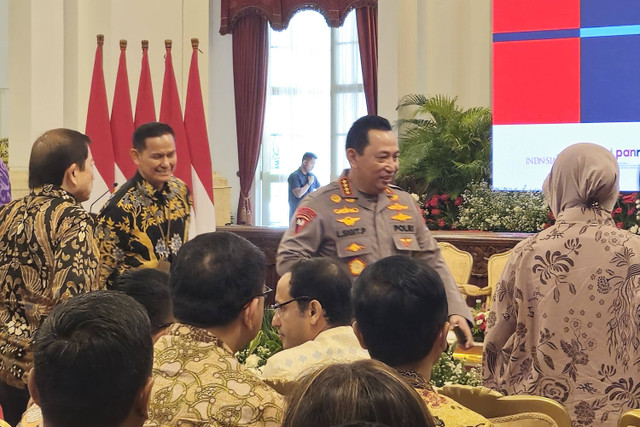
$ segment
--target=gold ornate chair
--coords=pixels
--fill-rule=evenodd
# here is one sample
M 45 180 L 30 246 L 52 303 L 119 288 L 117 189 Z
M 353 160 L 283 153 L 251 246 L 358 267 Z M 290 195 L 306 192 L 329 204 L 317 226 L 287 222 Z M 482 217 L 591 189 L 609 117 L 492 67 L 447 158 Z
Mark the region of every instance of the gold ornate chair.
M 489 293 L 487 297 L 486 305 L 486 309 L 489 310 L 492 302 L 492 298 L 496 288 L 499 279 L 506 265 L 508 259 L 512 252 L 512 249 L 502 253 L 495 254 L 490 256 L 487 265 L 488 279 L 488 283 Z
M 630 410 L 622 414 L 621 418 L 619 420 L 617 426 L 620 427 L 640 427 L 640 409 L 633 409 L 635 410 Z
M 438 392 L 449 397 L 464 406 L 488 418 L 495 426 L 506 427 L 571 427 L 571 420 L 565 408 L 554 400 L 539 396 L 525 395 L 504 396 L 497 392 L 484 387 L 473 387 L 465 385 L 447 385 Z
M 467 287 L 470 278 L 473 264 L 473 258 L 470 253 L 459 249 L 447 242 L 438 242 L 441 252 L 443 258 L 461 292 L 465 294 L 464 290 L 465 284 Z

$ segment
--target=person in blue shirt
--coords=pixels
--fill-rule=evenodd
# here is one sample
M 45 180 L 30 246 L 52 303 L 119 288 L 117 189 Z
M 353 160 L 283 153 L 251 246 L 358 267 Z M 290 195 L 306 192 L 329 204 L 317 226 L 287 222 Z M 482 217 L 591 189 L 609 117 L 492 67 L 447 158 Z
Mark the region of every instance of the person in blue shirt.
M 306 152 L 303 156 L 301 166 L 288 177 L 288 201 L 290 209 L 289 212 L 289 221 L 295 212 L 300 201 L 308 194 L 321 187 L 315 175 L 311 173 L 315 165 L 317 157 L 314 153 Z

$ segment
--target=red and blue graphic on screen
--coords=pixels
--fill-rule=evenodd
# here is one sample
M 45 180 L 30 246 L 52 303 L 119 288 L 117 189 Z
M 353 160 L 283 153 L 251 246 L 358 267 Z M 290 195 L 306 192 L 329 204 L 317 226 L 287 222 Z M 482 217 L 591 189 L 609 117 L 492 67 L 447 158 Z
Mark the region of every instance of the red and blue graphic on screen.
M 539 0 L 527 2 L 515 0 L 494 0 L 493 5 L 493 105 L 495 125 L 523 124 L 631 122 L 640 122 L 640 0 Z

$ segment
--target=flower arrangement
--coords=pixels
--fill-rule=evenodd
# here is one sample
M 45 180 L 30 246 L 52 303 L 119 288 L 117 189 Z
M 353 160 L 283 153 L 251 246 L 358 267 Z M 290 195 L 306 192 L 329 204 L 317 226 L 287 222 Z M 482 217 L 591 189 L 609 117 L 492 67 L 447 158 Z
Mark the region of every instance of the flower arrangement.
M 470 184 L 463 194 L 464 201 L 460 207 L 459 220 L 460 228 L 476 230 L 500 231 L 537 232 L 553 224 L 554 220 L 541 192 L 537 191 L 492 191 L 487 182 L 475 182 Z
M 276 331 L 271 324 L 273 314 L 273 310 L 265 310 L 261 329 L 253 340 L 242 350 L 236 353 L 236 358 L 248 368 L 258 370 L 265 365 L 268 358 L 282 349 L 282 344 Z
M 474 317 L 474 323 L 471 331 L 475 342 L 484 342 L 485 333 L 487 325 L 488 311 L 480 309 L 472 309 L 473 319 Z
M 419 204 L 425 223 L 430 230 L 455 230 L 458 226 L 457 220 L 460 206 L 463 202 L 463 199 L 460 195 L 452 199 L 448 193 L 436 195 L 425 196 L 421 199 L 412 194 Z
M 625 229 L 635 234 L 640 234 L 640 229 L 639 225 L 640 221 L 640 202 L 637 191 L 632 193 L 620 193 L 618 202 L 616 204 L 612 213 L 614 221 L 615 221 L 618 228 Z
M 451 384 L 458 384 L 474 386 L 478 386 L 482 384 L 482 377 L 479 367 L 467 367 L 464 360 L 454 359 L 453 355 L 455 348 L 455 344 L 452 344 L 447 351 L 443 352 L 437 363 L 433 366 L 431 376 L 431 384 L 435 387 L 442 387 Z

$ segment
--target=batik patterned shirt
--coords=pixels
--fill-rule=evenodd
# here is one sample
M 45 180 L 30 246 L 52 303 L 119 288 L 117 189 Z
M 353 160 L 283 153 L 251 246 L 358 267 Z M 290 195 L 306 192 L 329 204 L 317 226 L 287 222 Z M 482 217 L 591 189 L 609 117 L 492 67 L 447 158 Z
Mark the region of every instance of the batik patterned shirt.
M 640 237 L 616 228 L 610 213 L 600 208 L 573 207 L 558 214 L 555 225 L 521 242 L 515 248 L 498 283 L 489 317 L 483 360 L 484 385 L 505 394 L 531 394 L 544 396 L 555 400 L 567 408 L 575 426 L 615 426 L 622 412 L 640 407 L 640 374 L 638 368 L 640 361 L 640 318 L 637 313 L 640 302 Z
M 417 372 L 408 370 L 399 370 L 398 372 L 408 384 L 416 390 L 425 403 L 430 413 L 433 417 L 437 427 L 489 427 L 493 425 L 488 419 L 474 411 L 461 405 L 454 400 L 435 391 L 431 385 Z
M 208 331 L 192 326 L 177 323 L 171 326 L 166 335 L 159 338 L 154 347 L 153 387 L 150 400 L 149 421 L 144 425 L 151 426 L 184 426 L 195 427 L 234 426 L 278 426 L 282 423 L 284 403 L 282 397 L 239 363 L 228 346 Z
M 98 215 L 97 236 L 100 242 L 100 283 L 110 288 L 121 273 L 130 268 L 157 268 L 163 263 L 170 263 L 182 245 L 187 239 L 191 208 L 190 195 L 187 185 L 177 178 L 173 177 L 166 183 L 161 190 L 157 190 L 138 173 L 134 177 L 117 190 Z
M 55 305 L 61 301 L 77 294 L 98 289 L 98 250 L 94 235 L 94 221 L 87 211 L 69 193 L 57 186 L 47 185 L 32 190 L 28 196 L 0 207 L 0 380 L 10 385 L 23 388 L 26 383 L 26 375 L 31 367 L 33 355 L 29 343 L 35 331 Z

